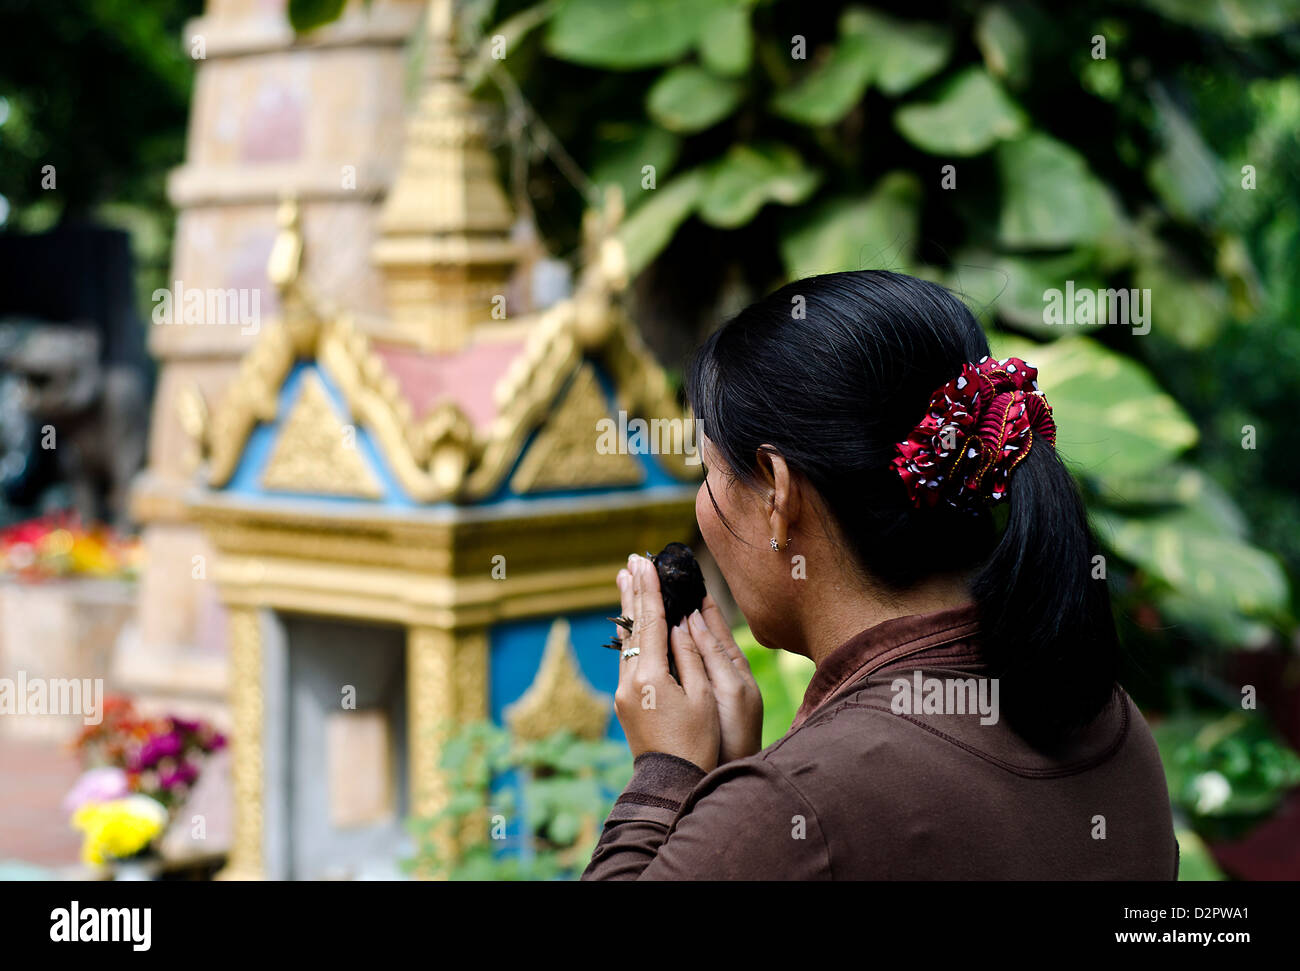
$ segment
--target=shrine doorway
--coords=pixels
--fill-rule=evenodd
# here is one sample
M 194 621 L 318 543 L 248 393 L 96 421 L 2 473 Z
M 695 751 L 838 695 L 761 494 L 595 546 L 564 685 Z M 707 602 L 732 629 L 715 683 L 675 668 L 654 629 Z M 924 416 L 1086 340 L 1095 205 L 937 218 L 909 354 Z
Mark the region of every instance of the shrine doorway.
M 402 876 L 399 863 L 413 852 L 404 824 L 409 812 L 406 659 L 406 631 L 402 627 L 279 612 L 274 625 L 282 636 L 268 639 L 266 658 L 264 750 L 267 877 L 285 879 L 394 879 Z

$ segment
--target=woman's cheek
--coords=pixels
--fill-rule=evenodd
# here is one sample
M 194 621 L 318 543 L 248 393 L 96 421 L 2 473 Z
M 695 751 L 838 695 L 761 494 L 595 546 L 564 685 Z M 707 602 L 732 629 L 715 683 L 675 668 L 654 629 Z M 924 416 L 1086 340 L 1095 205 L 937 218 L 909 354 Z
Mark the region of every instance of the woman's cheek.
M 696 499 L 696 516 L 702 538 L 714 560 L 725 575 L 730 567 L 729 542 L 731 538 L 719 516 L 718 511 L 715 507 L 706 484 L 701 484 Z
M 718 525 L 716 513 L 709 495 L 707 483 L 702 483 L 697 493 L 695 505 L 696 518 L 705 543 L 716 558 L 717 553 L 714 547 L 714 529 Z

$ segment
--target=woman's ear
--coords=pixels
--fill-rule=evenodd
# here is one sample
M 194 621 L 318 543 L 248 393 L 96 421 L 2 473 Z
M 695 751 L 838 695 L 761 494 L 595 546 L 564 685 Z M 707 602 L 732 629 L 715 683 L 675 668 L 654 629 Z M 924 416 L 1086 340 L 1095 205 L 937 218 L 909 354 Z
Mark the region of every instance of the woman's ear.
M 757 464 L 767 489 L 766 498 L 771 538 L 775 540 L 779 548 L 784 549 L 788 542 L 788 538 L 801 514 L 803 498 L 798 477 L 789 467 L 784 457 L 771 445 L 759 445 L 756 456 Z

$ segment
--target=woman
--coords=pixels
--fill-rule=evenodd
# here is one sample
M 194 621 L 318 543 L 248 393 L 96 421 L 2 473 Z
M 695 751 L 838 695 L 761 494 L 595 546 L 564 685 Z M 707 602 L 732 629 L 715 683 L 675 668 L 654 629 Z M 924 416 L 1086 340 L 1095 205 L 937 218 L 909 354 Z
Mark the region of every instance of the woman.
M 1094 553 L 1082 503 L 1055 449 L 1055 425 L 1033 368 L 1016 359 L 993 360 L 981 328 L 961 302 L 935 284 L 885 271 L 830 274 L 792 283 L 742 312 L 708 340 L 692 362 L 686 387 L 694 412 L 703 421 L 706 476 L 695 505 L 701 533 L 759 643 L 811 657 L 817 668 L 789 733 L 760 752 L 762 701 L 748 665 L 713 600 L 677 628 L 667 631 L 656 574 L 648 560 L 634 555 L 616 577 L 632 632 L 625 633 L 615 708 L 635 757 L 633 777 L 612 810 L 584 879 L 1173 879 L 1178 854 L 1162 767 L 1146 723 L 1116 680 L 1118 646 L 1105 580 L 1094 578 Z M 671 649 L 681 683 L 667 669 Z

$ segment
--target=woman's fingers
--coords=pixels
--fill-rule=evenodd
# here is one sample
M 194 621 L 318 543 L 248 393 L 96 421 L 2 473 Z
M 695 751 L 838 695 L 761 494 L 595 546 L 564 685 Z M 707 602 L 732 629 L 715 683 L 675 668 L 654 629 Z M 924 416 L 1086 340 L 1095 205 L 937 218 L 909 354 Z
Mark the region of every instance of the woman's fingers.
M 720 738 L 719 764 L 754 754 L 761 749 L 762 699 L 748 664 L 727 628 L 722 624 L 720 637 L 717 620 L 711 628 L 702 611 L 695 611 L 687 619 L 693 642 L 706 665 L 718 711 Z M 709 604 L 717 614 L 716 604 Z M 732 659 L 739 654 L 739 660 Z
M 618 571 L 616 581 L 620 594 L 620 607 L 622 616 L 630 616 L 633 605 L 632 577 L 629 568 L 623 568 Z
M 634 599 L 633 604 L 634 614 L 633 643 L 640 648 L 639 669 L 644 677 L 648 678 L 667 673 L 668 632 L 657 572 L 651 562 L 643 557 L 633 555 L 629 560 L 633 581 Z
M 749 661 L 735 642 L 730 628 L 720 609 L 712 597 L 706 594 L 700 612 L 708 629 L 734 665 L 743 671 L 749 672 Z
M 616 581 L 620 594 L 620 618 L 631 619 L 633 615 L 634 599 L 631 571 L 625 568 L 619 570 L 616 576 Z M 623 642 L 625 648 L 630 645 L 630 631 L 621 624 L 615 623 L 615 638 Z
M 617 636 L 620 639 L 622 646 L 618 668 L 618 681 L 620 688 L 630 684 L 632 671 L 637 660 L 637 656 L 627 657 L 623 652 L 636 645 L 635 634 L 635 624 L 630 631 L 616 624 Z M 619 587 L 621 600 L 621 617 L 633 618 L 634 604 L 633 577 L 628 570 L 620 570 L 616 577 L 616 581 Z
M 734 664 L 726 643 L 717 637 L 704 620 L 700 611 L 695 611 L 685 619 L 693 642 L 702 659 L 703 665 L 711 682 L 718 687 L 733 687 L 740 679 L 740 675 Z
M 682 624 L 672 629 L 671 633 L 674 655 L 682 689 L 689 697 L 696 697 L 702 692 L 708 692 L 712 699 L 712 692 L 709 673 L 706 669 L 701 649 L 694 639 L 693 633 L 687 624 Z M 714 704 L 710 699 L 709 704 Z

